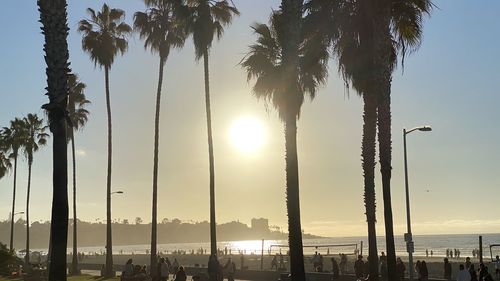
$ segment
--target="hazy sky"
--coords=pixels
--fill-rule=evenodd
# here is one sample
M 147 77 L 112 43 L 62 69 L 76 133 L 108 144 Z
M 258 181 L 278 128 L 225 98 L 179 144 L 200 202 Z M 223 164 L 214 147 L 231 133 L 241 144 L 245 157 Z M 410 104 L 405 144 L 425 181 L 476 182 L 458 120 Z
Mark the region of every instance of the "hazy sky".
M 499 70 L 500 24 L 498 18 L 500 1 L 435 0 L 437 6 L 430 19 L 425 20 L 424 40 L 420 50 L 408 57 L 403 75 L 400 68 L 394 74 L 392 91 L 393 125 L 393 211 L 397 235 L 405 232 L 406 215 L 405 210 L 401 129 L 427 124 L 434 128 L 430 133 L 415 132 L 408 136 L 411 199 L 414 234 L 500 232 L 500 217 L 497 211 L 500 189 Z M 210 61 L 210 74 L 215 152 L 217 222 L 236 220 L 248 223 L 252 217 L 267 217 L 272 224 L 286 226 L 284 164 L 284 132 L 276 113 L 251 96 L 245 73 L 237 64 L 255 38 L 248 26 L 254 22 L 266 22 L 271 10 L 278 8 L 279 0 L 234 0 L 241 14 L 227 30 L 222 40 L 212 46 Z M 366 234 L 361 163 L 362 102 L 354 91 L 347 93 L 337 73 L 337 63 L 331 62 L 329 83 L 320 90 L 315 101 L 304 103 L 298 134 L 302 222 L 304 230 L 317 234 L 337 236 Z M 183 50 L 172 52 L 166 64 L 161 117 L 159 196 L 159 218 L 179 218 L 183 220 L 209 220 L 208 181 L 208 159 L 204 102 L 203 65 L 194 61 L 194 50 L 190 39 Z M 123 190 L 125 194 L 113 196 L 113 218 L 132 219 L 138 216 L 150 222 L 151 205 L 154 107 L 159 59 L 143 49 L 143 44 L 135 34 L 130 40 L 129 52 L 117 58 L 110 75 L 114 147 L 112 185 L 115 190 Z M 5 127 L 12 118 L 33 112 L 43 115 L 40 106 L 48 100 L 43 94 L 46 85 L 39 18 L 35 1 L 4 1 L 0 10 L 1 41 L 0 48 L 0 125 Z M 85 7 L 100 9 L 103 1 L 69 1 L 69 43 L 71 67 L 87 85 L 86 95 L 92 102 L 90 119 L 84 130 L 76 135 L 78 160 L 79 218 L 85 220 L 105 219 L 106 167 L 106 120 L 103 71 L 96 69 L 81 48 L 81 35 L 76 32 L 77 22 L 85 16 Z M 51 188 L 51 149 L 47 147 L 35 155 L 33 170 L 31 214 L 33 220 L 47 220 L 50 216 Z M 266 142 L 253 154 L 244 154 L 232 144 L 229 133 L 232 122 L 242 116 L 254 116 L 265 126 Z M 7 219 L 11 207 L 12 176 L 0 179 L 0 218 Z M 26 161 L 19 162 L 16 210 L 24 210 L 27 172 Z M 141 0 L 108 0 L 110 6 L 124 8 L 130 25 L 134 11 L 145 10 Z M 377 164 L 378 233 L 383 235 L 383 216 L 379 168 Z

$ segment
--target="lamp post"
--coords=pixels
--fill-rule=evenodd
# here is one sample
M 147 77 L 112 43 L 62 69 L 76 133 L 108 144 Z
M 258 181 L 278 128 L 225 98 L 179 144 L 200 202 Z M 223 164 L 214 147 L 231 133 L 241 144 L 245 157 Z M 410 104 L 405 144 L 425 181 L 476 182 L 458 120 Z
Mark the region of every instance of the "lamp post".
M 420 126 L 407 131 L 405 127 L 403 130 L 404 152 L 404 161 L 405 181 L 406 201 L 407 223 L 407 232 L 404 236 L 406 244 L 408 254 L 409 258 L 409 280 L 413 281 L 414 268 L 413 267 L 413 258 L 414 246 L 412 238 L 411 225 L 410 212 L 409 189 L 408 179 L 407 154 L 406 139 L 406 135 L 414 131 L 421 131 L 425 132 L 432 131 L 432 128 L 429 126 Z

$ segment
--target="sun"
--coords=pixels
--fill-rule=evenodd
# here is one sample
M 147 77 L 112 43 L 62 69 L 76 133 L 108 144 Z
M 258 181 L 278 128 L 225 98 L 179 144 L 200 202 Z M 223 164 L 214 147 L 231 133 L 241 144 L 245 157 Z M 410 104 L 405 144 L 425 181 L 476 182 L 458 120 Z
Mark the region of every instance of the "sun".
M 256 152 L 260 148 L 263 146 L 266 140 L 266 134 L 264 126 L 260 120 L 254 117 L 250 116 L 243 116 L 233 121 L 233 122 L 229 130 L 229 137 L 232 144 L 236 149 L 243 153 L 248 154 L 252 154 Z

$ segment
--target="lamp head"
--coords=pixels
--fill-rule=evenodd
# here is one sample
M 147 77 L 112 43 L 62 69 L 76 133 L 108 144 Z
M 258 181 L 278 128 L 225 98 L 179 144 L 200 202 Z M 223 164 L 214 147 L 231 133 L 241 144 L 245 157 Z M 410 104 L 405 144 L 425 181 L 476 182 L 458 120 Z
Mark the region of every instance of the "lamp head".
M 432 131 L 432 128 L 429 126 L 425 126 L 421 127 L 417 130 L 422 131 L 428 132 L 426 131 Z

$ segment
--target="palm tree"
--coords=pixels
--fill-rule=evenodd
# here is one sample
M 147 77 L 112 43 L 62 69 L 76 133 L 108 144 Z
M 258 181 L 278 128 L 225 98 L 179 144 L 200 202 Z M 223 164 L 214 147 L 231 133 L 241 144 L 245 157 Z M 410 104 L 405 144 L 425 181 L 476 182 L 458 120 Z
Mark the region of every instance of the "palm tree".
M 49 281 L 66 281 L 66 260 L 68 221 L 67 163 L 66 120 L 67 97 L 68 93 L 69 54 L 67 40 L 68 30 L 67 21 L 66 0 L 37 0 L 40 16 L 41 28 L 45 38 L 44 46 L 47 81 L 47 94 L 49 98 L 49 103 L 42 106 L 48 113 L 50 130 L 53 135 L 53 192 L 50 242 L 50 254 Z
M 157 197 L 158 165 L 159 141 L 160 108 L 161 102 L 161 90 L 163 79 L 164 66 L 172 48 L 182 48 L 185 42 L 187 35 L 187 31 L 184 18 L 180 15 L 185 8 L 180 0 L 144 0 L 147 10 L 144 12 L 136 12 L 134 16 L 134 29 L 138 31 L 141 38 L 145 41 L 144 47 L 150 49 L 152 53 L 157 53 L 159 56 L 159 69 L 156 99 L 155 128 L 154 141 L 153 180 L 152 218 L 151 241 L 151 255 L 150 260 L 151 276 L 156 277 L 156 270 L 157 252 Z
M 83 50 L 88 53 L 95 66 L 99 65 L 105 72 L 105 84 L 108 132 L 107 186 L 107 228 L 106 251 L 106 276 L 110 277 L 114 275 L 113 268 L 111 222 L 111 175 L 112 153 L 112 129 L 109 84 L 109 72 L 116 56 L 119 53 L 124 54 L 128 47 L 127 37 L 132 31 L 131 27 L 124 22 L 125 12 L 120 9 L 112 9 L 105 3 L 97 13 L 91 8 L 86 9 L 90 19 L 84 19 L 80 21 L 78 31 L 83 33 L 82 46 Z
M 210 229 L 211 255 L 217 255 L 216 234 L 215 199 L 215 176 L 214 157 L 212 133 L 212 124 L 210 100 L 209 71 L 209 54 L 215 35 L 219 40 L 222 36 L 224 31 L 224 27 L 230 24 L 234 16 L 239 15 L 239 11 L 235 7 L 230 5 L 227 0 L 188 0 L 187 2 L 190 9 L 190 33 L 192 33 L 195 50 L 195 56 L 196 60 L 203 58 L 204 66 L 205 96 L 205 101 L 207 121 L 208 146 L 209 154 L 209 165 L 210 183 L 209 187 L 210 195 Z
M 397 281 L 396 270 L 396 261 L 392 213 L 391 194 L 391 167 L 392 151 L 391 118 L 391 88 L 392 74 L 397 63 L 397 55 L 400 54 L 403 68 L 405 55 L 418 49 L 421 42 L 423 30 L 423 14 L 430 14 L 433 3 L 429 0 L 421 0 L 399 1 L 392 0 L 379 7 L 380 11 L 374 16 L 375 40 L 374 62 L 375 66 L 374 80 L 378 82 L 376 86 L 378 113 L 377 119 L 378 125 L 379 154 L 381 170 L 384 205 L 384 216 L 386 236 L 388 271 L 389 281 Z
M 0 179 L 4 177 L 7 172 L 11 169 L 11 163 L 10 159 L 8 155 L 9 146 L 5 137 L 2 129 L 0 129 Z
M 76 168 L 75 145 L 74 133 L 85 126 L 85 125 L 88 120 L 89 111 L 85 107 L 91 102 L 86 99 L 84 92 L 86 85 L 79 80 L 77 74 L 70 74 L 68 80 L 69 93 L 68 98 L 68 114 L 72 124 L 69 124 L 67 129 L 68 141 L 71 141 L 73 172 L 73 249 L 71 273 L 74 275 L 79 274 L 77 250 L 77 218 L 76 189 Z
M 25 213 L 26 217 L 26 250 L 25 261 L 26 265 L 29 265 L 30 247 L 30 234 L 29 230 L 30 226 L 29 215 L 30 189 L 31 191 L 31 174 L 33 162 L 33 157 L 34 153 L 38 151 L 40 147 L 45 145 L 49 136 L 45 131 L 47 127 L 44 124 L 43 119 L 41 119 L 35 114 L 29 113 L 23 120 L 23 125 L 26 132 L 24 142 L 23 149 L 28 165 L 28 180 L 27 184 L 26 207 Z
M 20 148 L 22 148 L 25 137 L 25 133 L 22 119 L 16 118 L 10 122 L 10 127 L 4 127 L 2 131 L 2 137 L 5 143 L 3 143 L 7 146 L 3 148 L 9 153 L 9 158 L 13 159 L 14 163 L 13 188 L 13 194 L 12 205 L 11 218 L 10 241 L 10 250 L 12 253 L 14 249 L 13 245 L 14 231 L 14 222 L 15 206 L 16 192 L 17 170 L 17 162 Z
M 288 219 L 289 243 L 292 280 L 305 280 L 301 226 L 300 217 L 298 164 L 296 136 L 297 132 L 297 121 L 300 116 L 300 109 L 306 95 L 313 99 L 318 86 L 326 81 L 328 52 L 323 49 L 319 49 L 316 41 L 306 37 L 306 32 L 301 32 L 295 46 L 299 46 L 295 53 L 297 57 L 295 69 L 290 67 L 289 60 L 285 60 L 285 45 L 288 39 L 286 26 L 289 22 L 284 10 L 280 12 L 274 12 L 271 18 L 270 25 L 262 24 L 254 24 L 252 28 L 257 36 L 257 43 L 251 45 L 248 53 L 244 58 L 241 63 L 248 73 L 248 80 L 256 79 L 252 91 L 258 99 L 263 99 L 270 103 L 277 109 L 280 118 L 284 124 L 286 148 L 286 192 Z M 299 12 L 297 21 L 300 29 L 303 14 Z
M 308 27 L 325 39 L 323 49 L 327 49 L 332 45 L 339 64 L 339 69 L 348 89 L 351 85 L 364 100 L 362 151 L 362 165 L 364 180 L 364 194 L 365 212 L 367 220 L 369 252 L 369 275 L 371 280 L 378 280 L 378 257 L 376 235 L 375 171 L 375 148 L 377 120 L 377 97 L 373 90 L 375 82 L 373 78 L 373 57 L 374 45 L 372 17 L 374 6 L 373 1 L 367 0 L 352 1 L 348 0 L 331 1 L 327 0 L 310 0 L 306 5 L 309 10 Z

